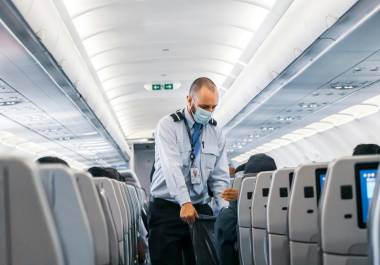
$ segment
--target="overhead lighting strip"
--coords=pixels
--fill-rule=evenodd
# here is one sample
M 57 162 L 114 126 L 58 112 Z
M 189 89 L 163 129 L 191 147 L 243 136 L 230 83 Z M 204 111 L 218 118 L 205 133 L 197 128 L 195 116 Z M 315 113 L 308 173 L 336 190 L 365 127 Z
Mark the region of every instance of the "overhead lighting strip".
M 264 153 L 269 152 L 296 142 L 303 139 L 310 137 L 318 133 L 321 133 L 334 128 L 341 126 L 350 122 L 364 118 L 379 112 L 380 108 L 380 95 L 376 96 L 364 101 L 360 104 L 355 105 L 347 108 L 343 110 L 338 113 L 333 114 L 317 122 L 308 125 L 301 129 L 298 129 L 290 133 L 284 135 L 260 146 L 250 150 L 233 158 L 233 160 L 239 163 L 247 161 L 250 156 L 257 153 Z

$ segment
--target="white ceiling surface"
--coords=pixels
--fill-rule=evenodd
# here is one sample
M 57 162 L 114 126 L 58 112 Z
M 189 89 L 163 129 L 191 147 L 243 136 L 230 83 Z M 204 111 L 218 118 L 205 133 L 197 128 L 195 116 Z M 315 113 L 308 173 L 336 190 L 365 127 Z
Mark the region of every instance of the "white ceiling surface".
M 294 0 L 289 8 L 258 49 L 248 64 L 226 93 L 223 98 L 220 105 L 221 107 L 216 110 L 215 117 L 222 125 L 225 125 L 247 105 L 251 99 L 255 97 L 294 60 L 326 30 L 331 26 L 351 7 L 358 1 L 356 0 L 318 0 L 312 1 Z
M 157 122 L 161 117 L 184 105 L 189 86 L 196 77 L 207 76 L 213 79 L 221 89 L 227 89 L 222 86 L 228 78 L 235 78 L 233 71 L 242 55 L 274 4 L 276 0 L 230 1 L 201 0 L 187 1 L 183 0 L 173 1 L 166 0 L 146 1 L 102 1 L 80 0 L 56 0 L 55 3 L 61 14 L 65 6 L 70 19 L 64 19 L 76 41 L 76 45 L 82 47 L 95 73 L 101 84 L 126 137 L 130 138 L 151 137 Z M 144 89 L 144 84 L 167 81 L 182 83 L 181 89 L 172 91 L 150 92 Z
M 66 160 L 72 167 L 85 168 L 95 165 L 101 165 L 126 166 L 125 161 L 113 144 L 103 137 L 84 115 L 60 89 L 56 83 L 50 79 L 45 71 L 5 27 L 0 21 L 0 40 L 1 44 L 0 55 L 0 152 L 8 154 L 23 154 L 34 159 L 47 155 L 58 156 Z
M 75 45 L 73 38 L 69 32 L 53 2 L 49 0 L 12 0 L 14 4 L 32 29 L 62 68 L 65 73 L 75 86 L 79 93 L 92 109 L 104 126 L 121 149 L 127 156 L 131 157 L 131 153 L 118 123 L 109 105 L 103 90 L 88 65 L 87 57 L 83 55 L 82 50 Z
M 340 39 L 336 31 L 329 31 L 322 35 L 315 44 L 316 49 L 321 44 L 330 42 L 335 44 L 315 60 L 317 50 L 312 47 L 300 60 L 313 62 L 304 71 L 289 82 L 281 86 L 280 90 L 243 119 L 241 123 L 230 131 L 228 142 L 231 157 L 239 156 L 239 160 L 245 160 L 258 147 L 277 139 L 281 139 L 285 134 L 323 119 L 332 114 L 340 112 L 344 109 L 357 104 L 380 94 L 380 52 L 378 44 L 380 40 L 380 30 L 378 26 L 380 21 L 380 8 L 374 8 L 370 16 L 365 17 L 361 15 L 363 21 L 355 27 L 351 24 L 346 24 L 349 28 L 348 33 L 340 32 L 345 37 Z M 283 74 L 284 78 L 294 77 L 294 69 L 288 68 Z M 342 23 L 350 23 L 348 19 L 344 19 Z M 342 25 L 338 25 L 342 30 Z M 242 153 L 247 155 L 240 156 Z

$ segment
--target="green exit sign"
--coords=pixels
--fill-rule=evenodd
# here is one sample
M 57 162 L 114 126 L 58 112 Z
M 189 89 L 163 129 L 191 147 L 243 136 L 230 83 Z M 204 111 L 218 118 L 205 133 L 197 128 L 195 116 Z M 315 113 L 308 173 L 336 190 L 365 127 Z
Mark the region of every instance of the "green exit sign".
M 161 84 L 152 84 L 152 90 L 155 91 L 161 90 Z
M 164 89 L 167 90 L 173 90 L 174 87 L 172 83 L 167 83 L 165 84 L 164 85 Z

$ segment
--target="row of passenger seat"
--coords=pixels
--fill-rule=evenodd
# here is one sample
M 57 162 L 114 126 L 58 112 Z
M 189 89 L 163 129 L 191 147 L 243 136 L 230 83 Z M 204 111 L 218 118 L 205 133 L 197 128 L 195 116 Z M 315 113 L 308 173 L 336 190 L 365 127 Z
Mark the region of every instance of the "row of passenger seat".
M 108 178 L 94 178 L 84 172 L 76 172 L 66 167 L 59 165 L 40 165 L 14 158 L 0 158 L 0 264 L 15 265 L 42 265 L 46 264 L 63 265 L 104 265 L 137 264 L 137 238 L 139 234 L 140 215 L 144 202 L 142 191 L 133 186 Z
M 240 189 L 240 195 L 238 203 L 238 214 L 240 265 L 318 265 L 369 264 L 368 253 L 369 248 L 368 239 L 368 232 L 371 236 L 371 259 L 379 261 L 380 231 L 380 197 L 376 193 L 380 192 L 380 187 L 375 188 L 380 159 L 380 155 L 345 157 L 329 163 L 316 163 L 300 166 L 296 168 L 285 168 L 270 172 L 262 172 L 256 175 L 237 176 L 232 186 Z M 379 205 L 374 202 L 371 215 L 371 231 L 367 231 L 367 221 L 371 206 L 371 201 L 373 193 Z

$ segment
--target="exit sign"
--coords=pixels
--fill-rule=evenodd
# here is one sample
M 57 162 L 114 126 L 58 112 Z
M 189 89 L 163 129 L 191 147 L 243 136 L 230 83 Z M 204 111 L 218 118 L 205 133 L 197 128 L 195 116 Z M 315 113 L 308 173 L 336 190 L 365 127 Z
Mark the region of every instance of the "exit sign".
M 161 90 L 161 84 L 152 84 L 152 90 L 155 91 Z
M 165 84 L 164 85 L 164 89 L 167 90 L 173 90 L 174 86 L 172 83 L 167 83 Z
M 146 90 L 151 91 L 158 91 L 156 92 L 165 91 L 170 91 L 178 89 L 181 85 L 180 83 L 176 82 L 168 81 L 158 81 L 150 83 L 145 84 L 144 87 Z

